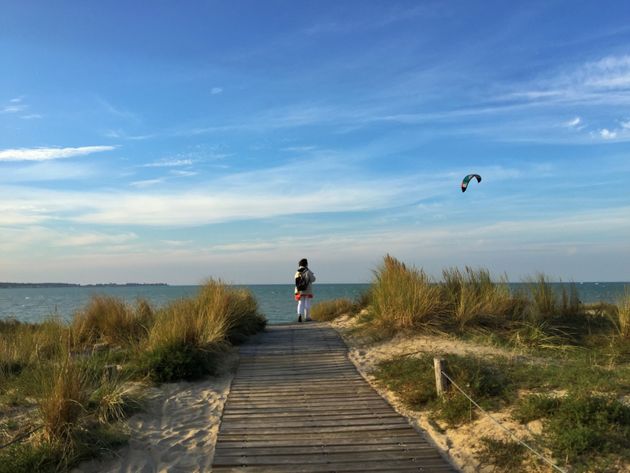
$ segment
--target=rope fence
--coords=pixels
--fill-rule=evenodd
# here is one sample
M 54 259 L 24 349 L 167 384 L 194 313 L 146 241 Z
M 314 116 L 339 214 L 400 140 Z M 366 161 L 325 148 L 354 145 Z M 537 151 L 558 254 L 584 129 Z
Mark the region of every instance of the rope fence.
M 560 473 L 567 473 L 567 472 L 528 444 L 519 438 L 510 430 L 504 426 L 476 402 L 460 387 L 454 381 L 444 370 L 440 369 L 439 374 L 448 380 L 448 382 L 456 388 L 476 407 L 486 416 L 501 429 L 520 444 L 526 448 L 543 461 Z

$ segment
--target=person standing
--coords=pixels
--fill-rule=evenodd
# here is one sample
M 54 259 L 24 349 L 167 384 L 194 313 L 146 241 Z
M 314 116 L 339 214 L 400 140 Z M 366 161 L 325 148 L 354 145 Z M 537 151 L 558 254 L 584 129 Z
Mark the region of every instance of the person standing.
M 297 272 L 295 274 L 295 298 L 298 302 L 297 308 L 298 322 L 307 321 L 311 321 L 310 312 L 311 299 L 313 298 L 312 284 L 316 279 L 314 274 L 308 267 L 308 262 L 306 258 L 299 260 Z

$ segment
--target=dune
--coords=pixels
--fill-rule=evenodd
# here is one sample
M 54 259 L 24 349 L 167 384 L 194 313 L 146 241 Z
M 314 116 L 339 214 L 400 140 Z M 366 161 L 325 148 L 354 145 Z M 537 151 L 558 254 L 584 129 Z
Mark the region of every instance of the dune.
M 177 472 L 198 473 L 210 471 L 222 411 L 229 392 L 238 357 L 235 350 L 226 360 L 219 375 L 197 382 L 183 382 L 163 384 L 158 388 L 150 388 L 147 393 L 147 404 L 144 412 L 132 416 L 128 421 L 129 434 L 130 438 L 127 446 L 97 459 L 86 462 L 73 469 L 70 473 L 173 473 Z
M 350 331 L 358 321 L 356 317 L 342 316 L 329 323 L 332 327 L 339 331 L 349 347 L 349 357 L 360 373 L 381 396 L 387 400 L 397 412 L 407 418 L 408 422 L 424 434 L 435 446 L 452 459 L 455 465 L 464 473 L 488 473 L 496 471 L 493 465 L 483 465 L 476 454 L 480 449 L 480 438 L 485 436 L 501 440 L 510 440 L 509 436 L 490 419 L 483 416 L 459 428 L 450 428 L 446 423 L 434 420 L 428 411 L 416 411 L 407 407 L 397 398 L 396 394 L 377 382 L 373 374 L 380 362 L 401 355 L 411 356 L 422 353 L 453 353 L 463 355 L 518 357 L 523 355 L 496 347 L 481 346 L 459 340 L 421 334 L 398 336 L 387 340 L 366 345 L 352 336 Z M 536 421 L 524 426 L 512 420 L 508 409 L 492 413 L 493 417 L 520 438 L 527 438 L 534 434 L 540 433 L 540 422 Z M 532 466 L 531 471 L 540 471 L 538 467 Z

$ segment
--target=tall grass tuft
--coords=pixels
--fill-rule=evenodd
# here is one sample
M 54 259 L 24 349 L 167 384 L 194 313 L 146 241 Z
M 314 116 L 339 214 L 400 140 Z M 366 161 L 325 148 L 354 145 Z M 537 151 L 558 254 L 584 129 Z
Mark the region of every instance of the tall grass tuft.
M 256 301 L 248 290 L 231 288 L 219 281 L 211 280 L 204 284 L 195 298 L 179 300 L 171 303 L 159 311 L 147 339 L 142 367 L 154 381 L 172 381 L 178 379 L 196 379 L 214 370 L 215 355 L 223 348 L 226 341 L 237 341 L 264 328 L 266 321 L 258 312 Z
M 153 321 L 154 313 L 148 302 L 144 300 L 139 301 L 135 310 L 122 300 L 106 295 L 95 295 L 90 300 L 87 306 L 75 314 L 72 323 L 72 329 L 75 340 L 79 345 L 83 346 L 101 342 L 114 345 L 127 345 L 134 344 L 146 337 L 150 326 Z
M 69 334 L 67 327 L 58 318 L 50 318 L 39 324 L 26 323 L 13 320 L 7 320 L 0 322 L 0 380 L 8 376 L 19 373 L 28 366 L 34 366 L 39 362 L 57 359 L 62 353 Z
M 619 301 L 617 305 L 617 324 L 616 322 L 617 329 L 622 338 L 630 339 L 630 288 L 626 287 L 624 295 Z
M 46 385 L 46 394 L 40 399 L 39 410 L 43 422 L 45 440 L 54 445 L 62 445 L 68 449 L 72 449 L 74 442 L 74 434 L 79 426 L 81 419 L 86 412 L 85 407 L 89 397 L 90 380 L 85 370 L 67 354 L 63 359 L 53 370 L 51 379 L 43 381 Z
M 311 315 L 314 320 L 321 321 L 328 321 L 333 320 L 339 316 L 355 312 L 355 305 L 350 299 L 340 298 L 342 299 L 329 300 L 320 302 L 314 305 L 311 311 Z
M 554 315 L 556 312 L 557 301 L 556 296 L 551 286 L 549 278 L 544 273 L 538 273 L 536 276 L 528 281 L 532 303 L 531 308 L 534 316 L 547 316 Z
M 257 301 L 249 290 L 230 287 L 220 281 L 209 280 L 202 286 L 196 300 L 200 308 L 208 311 L 209 319 L 227 327 L 226 336 L 231 343 L 240 343 L 248 336 L 261 330 L 267 324 L 263 316 L 259 315 Z
M 375 273 L 375 279 L 371 291 L 371 299 L 375 323 L 383 328 L 387 328 L 392 330 L 407 329 L 430 324 L 443 313 L 443 307 L 440 287 L 433 283 L 423 270 L 414 268 L 409 268 L 403 263 L 388 254 L 384 259 L 382 264 Z
M 495 283 L 492 279 L 488 270 L 482 269 L 476 270 L 467 266 L 463 272 L 457 268 L 448 268 L 443 271 L 443 296 L 448 312 L 455 320 L 461 328 L 472 322 L 490 318 L 503 319 L 513 313 L 516 307 L 515 301 L 510 292 L 509 288 L 505 282 Z
M 582 312 L 581 301 L 580 303 L 579 294 L 576 285 L 573 283 L 571 283 L 568 290 L 564 286 L 562 290 L 561 305 L 561 314 L 565 316 L 569 316 L 578 314 Z

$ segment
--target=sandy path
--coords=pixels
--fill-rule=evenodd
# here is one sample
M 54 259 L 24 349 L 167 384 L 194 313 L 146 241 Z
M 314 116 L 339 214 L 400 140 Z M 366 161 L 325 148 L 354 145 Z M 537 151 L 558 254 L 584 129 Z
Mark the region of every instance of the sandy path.
M 222 410 L 228 394 L 238 357 L 235 351 L 228 358 L 220 375 L 203 381 L 172 383 L 149 389 L 147 407 L 145 411 L 131 417 L 128 422 L 130 436 L 129 445 L 113 453 L 109 457 L 84 463 L 70 473 L 198 473 L 210 471 Z

